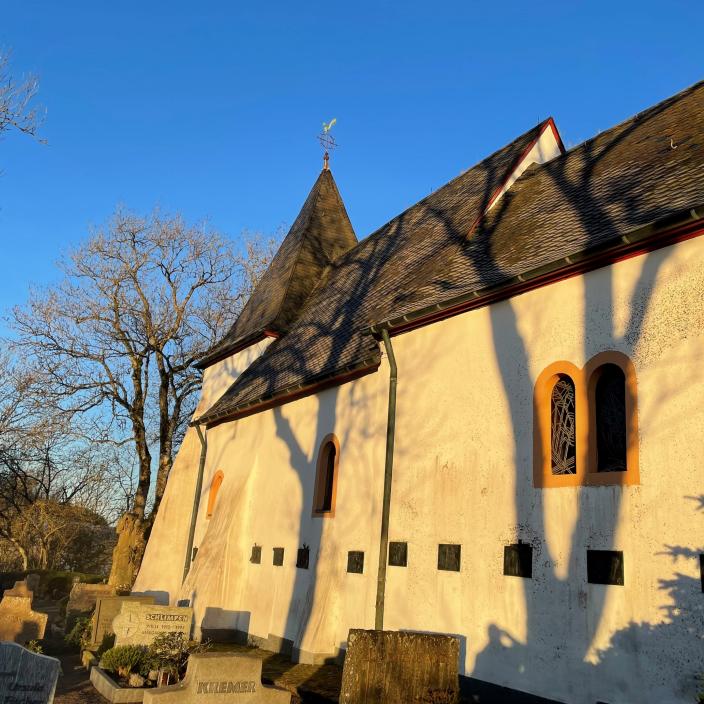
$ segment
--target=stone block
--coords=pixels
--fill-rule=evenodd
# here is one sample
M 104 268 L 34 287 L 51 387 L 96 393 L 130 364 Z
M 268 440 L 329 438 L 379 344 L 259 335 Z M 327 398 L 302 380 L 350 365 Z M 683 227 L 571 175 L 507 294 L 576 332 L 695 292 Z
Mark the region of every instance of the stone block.
M 37 594 L 40 586 L 40 582 L 41 578 L 39 574 L 31 573 L 26 576 L 25 581 L 27 584 L 28 588 L 33 594 Z
M 92 619 L 92 630 L 91 645 L 98 647 L 102 643 L 104 636 L 113 633 L 113 620 L 120 612 L 123 603 L 136 603 L 153 604 L 155 600 L 153 596 L 120 596 L 100 597 L 96 600 L 96 604 Z
M 60 670 L 60 663 L 58 659 L 34 653 L 17 644 L 3 641 L 0 645 L 0 702 L 20 704 L 52 704 L 57 681 Z
M 45 630 L 48 618 L 47 614 L 32 611 L 32 600 L 30 596 L 9 596 L 7 591 L 0 602 L 0 641 L 12 641 L 23 645 L 32 640 L 44 638 Z
M 275 687 L 261 685 L 262 660 L 258 658 L 228 653 L 207 653 L 190 655 L 187 672 L 184 681 L 176 685 L 145 691 L 144 704 L 188 704 L 228 702 L 234 701 L 246 704 L 290 704 L 291 695 L 288 691 Z
M 112 585 L 102 584 L 91 584 L 76 582 L 73 586 L 70 593 L 66 611 L 66 632 L 70 631 L 78 616 L 88 614 L 94 610 L 98 597 L 116 596 L 116 590 Z
M 4 591 L 3 596 L 28 597 L 31 601 L 33 598 L 33 591 L 29 587 L 26 579 L 22 581 L 16 581 L 12 588 Z
M 449 635 L 352 629 L 349 633 L 347 651 L 344 663 L 340 704 L 406 704 L 410 702 L 431 702 L 435 704 L 457 704 L 459 695 L 458 665 L 460 644 L 458 638 Z
M 116 637 L 115 645 L 149 645 L 157 635 L 170 632 L 182 632 L 186 638 L 190 637 L 193 614 L 193 609 L 188 607 L 173 607 L 142 603 L 131 601 L 123 601 L 118 615 L 113 618 L 112 625 Z
M 94 666 L 90 671 L 90 679 L 91 683 L 98 693 L 104 697 L 109 702 L 116 704 L 135 704 L 143 701 L 146 690 L 125 687 L 121 687 L 115 683 L 109 675 L 98 666 Z

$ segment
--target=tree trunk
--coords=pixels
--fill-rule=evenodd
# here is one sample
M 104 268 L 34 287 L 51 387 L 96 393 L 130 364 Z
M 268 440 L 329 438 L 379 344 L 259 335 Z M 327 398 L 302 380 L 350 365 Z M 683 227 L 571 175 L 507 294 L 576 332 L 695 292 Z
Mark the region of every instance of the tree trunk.
M 21 546 L 19 542 L 14 539 L 10 538 L 10 541 L 17 551 L 21 559 L 22 563 L 22 571 L 28 571 L 29 567 L 28 555 L 25 549 Z
M 136 512 L 128 512 L 123 515 L 118 522 L 116 529 L 118 540 L 113 552 L 111 572 L 107 583 L 116 587 L 118 591 L 125 591 L 129 592 L 136 578 L 145 550 L 151 523 L 143 519 Z

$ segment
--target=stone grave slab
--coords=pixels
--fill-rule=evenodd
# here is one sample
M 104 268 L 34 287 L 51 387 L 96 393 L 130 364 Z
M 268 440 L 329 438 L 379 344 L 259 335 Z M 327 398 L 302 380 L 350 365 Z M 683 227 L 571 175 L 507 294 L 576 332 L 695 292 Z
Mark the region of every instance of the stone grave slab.
M 11 641 L 24 644 L 31 640 L 43 638 L 48 618 L 48 614 L 32 611 L 32 599 L 28 596 L 8 596 L 7 591 L 0 602 L 0 641 Z
M 193 609 L 188 607 L 173 607 L 131 602 L 122 602 L 119 614 L 112 620 L 113 630 L 116 636 L 115 645 L 149 645 L 157 635 L 170 632 L 181 632 L 189 639 L 193 615 Z
M 113 632 L 113 620 L 120 612 L 123 603 L 135 603 L 154 604 L 154 596 L 121 596 L 99 597 L 96 602 L 96 606 L 92 619 L 92 633 L 91 644 L 98 647 L 102 642 L 104 636 Z
M 458 663 L 460 646 L 459 639 L 449 635 L 353 629 L 349 632 L 339 704 L 405 704 L 416 701 L 429 701 L 445 704 L 456 704 L 459 699 Z
M 116 596 L 116 591 L 114 586 L 105 584 L 91 584 L 76 582 L 71 589 L 67 606 L 67 613 L 82 613 L 91 612 L 95 607 L 98 597 Z
M 179 684 L 145 691 L 143 704 L 190 704 L 226 702 L 236 702 L 244 704 L 290 704 L 291 692 L 275 687 L 261 685 L 262 659 L 230 653 L 206 653 L 190 655 L 185 679 Z
M 0 644 L 0 702 L 16 704 L 52 704 L 57 681 L 60 670 L 60 663 L 58 659 L 34 653 L 15 643 L 4 642 Z

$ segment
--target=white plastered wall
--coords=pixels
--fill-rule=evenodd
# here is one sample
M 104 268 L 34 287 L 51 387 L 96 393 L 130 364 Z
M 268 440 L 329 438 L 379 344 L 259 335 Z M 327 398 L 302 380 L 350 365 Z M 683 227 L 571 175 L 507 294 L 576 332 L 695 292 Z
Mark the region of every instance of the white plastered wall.
M 195 429 L 188 428 L 173 464 L 165 492 L 152 531 L 141 567 L 133 587 L 133 592 L 147 592 L 153 594 L 160 603 L 175 603 L 183 578 L 186 551 L 201 449 L 201 444 Z M 200 399 L 194 417 L 203 413 L 215 403 L 243 371 L 259 356 L 273 340 L 267 338 L 232 356 L 205 369 Z
M 388 568 L 385 627 L 456 633 L 462 637 L 462 674 L 573 704 L 691 701 L 704 657 L 704 601 L 699 580 L 698 554 L 704 550 L 702 500 L 704 444 L 704 305 L 703 238 L 699 238 L 577 277 L 393 338 L 399 382 L 390 540 L 408 541 L 408 566 Z M 344 642 L 348 627 L 373 627 L 389 369 L 384 361 L 378 372 L 338 388 L 211 429 L 197 534 L 198 556 L 179 597 L 193 599 L 198 627 L 240 629 L 262 638 L 285 637 L 306 653 L 329 653 Z M 582 366 L 594 353 L 619 349 L 631 357 L 637 373 L 640 443 L 640 486 L 532 489 L 533 386 L 542 369 L 560 359 Z M 335 431 L 342 444 L 336 515 L 331 519 L 311 519 L 315 456 L 321 438 Z M 189 517 L 193 491 L 173 475 L 168 491 L 179 495 L 182 511 L 172 510 L 158 540 L 164 544 L 147 555 L 153 587 L 158 588 L 161 556 L 166 561 L 172 535 Z M 625 586 L 590 585 L 586 580 L 586 548 L 623 550 Z M 534 544 L 533 580 L 502 575 L 503 547 L 520 539 Z M 462 544 L 460 573 L 437 571 L 437 543 Z M 209 483 L 217 469 L 225 475 L 212 519 L 204 518 Z M 347 550 L 365 551 L 365 575 L 345 573 Z M 311 546 L 311 570 L 295 569 L 295 549 L 305 542 Z M 284 568 L 272 567 L 272 547 L 285 547 Z M 248 562 L 254 542 L 263 546 L 261 566 Z
M 699 293 L 704 289 L 704 238 L 699 238 L 541 289 L 393 339 L 399 370 L 399 394 L 390 540 L 409 541 L 409 566 L 389 568 L 386 627 L 455 632 L 463 638 L 464 672 L 474 677 L 570 703 L 692 702 L 696 673 L 704 664 L 704 604 L 697 557 L 704 549 L 702 500 L 704 495 L 704 301 Z M 616 349 L 630 356 L 637 372 L 640 442 L 640 486 L 533 489 L 533 384 L 543 368 L 565 359 L 580 367 L 596 353 Z M 586 578 L 586 548 L 624 551 L 625 586 L 591 585 Z M 503 576 L 503 547 L 520 539 L 534 544 L 533 580 Z M 462 565 L 459 573 L 437 571 L 437 543 L 462 544 Z
M 373 623 L 379 535 L 379 506 L 384 476 L 377 471 L 384 458 L 388 368 L 381 372 L 265 412 L 208 429 L 208 452 L 195 540 L 199 553 L 177 598 L 192 600 L 198 629 L 235 629 L 265 641 L 289 640 L 303 661 L 333 655 L 345 644 L 349 628 Z M 312 517 L 312 501 L 318 449 L 325 435 L 335 433 L 341 443 L 334 518 Z M 364 575 L 346 573 L 347 551 L 360 550 L 365 552 Z M 206 510 L 212 477 L 220 470 L 224 476 L 212 517 L 207 519 Z M 296 569 L 296 550 L 305 544 L 310 547 L 310 570 Z M 284 566 L 272 565 L 273 547 L 284 547 Z M 261 565 L 249 562 L 253 544 L 262 546 Z

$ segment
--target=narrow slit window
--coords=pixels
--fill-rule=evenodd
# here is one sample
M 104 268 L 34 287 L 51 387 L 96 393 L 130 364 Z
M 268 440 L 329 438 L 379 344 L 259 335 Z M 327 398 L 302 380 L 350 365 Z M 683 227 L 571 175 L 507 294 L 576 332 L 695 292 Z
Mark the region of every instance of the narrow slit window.
M 332 508 L 332 499 L 336 454 L 336 448 L 332 442 L 328 442 L 325 447 L 324 470 L 324 484 L 321 503 L 319 510 L 325 512 L 329 512 Z
M 561 374 L 553 387 L 551 397 L 551 463 L 553 475 L 569 475 L 576 474 L 576 401 L 575 384 L 569 376 Z
M 627 467 L 626 410 L 626 380 L 623 370 L 615 364 L 605 364 L 597 370 L 599 374 L 594 393 L 596 418 L 597 462 L 597 471 L 604 472 L 626 471 Z
M 316 480 L 314 496 L 313 514 L 319 516 L 333 516 L 335 507 L 337 473 L 339 464 L 339 443 L 334 435 L 328 435 L 321 444 L 318 456 Z
M 218 471 L 213 478 L 210 489 L 209 494 L 206 514 L 206 518 L 210 518 L 213 514 L 216 501 L 223 479 L 223 475 L 222 471 Z

